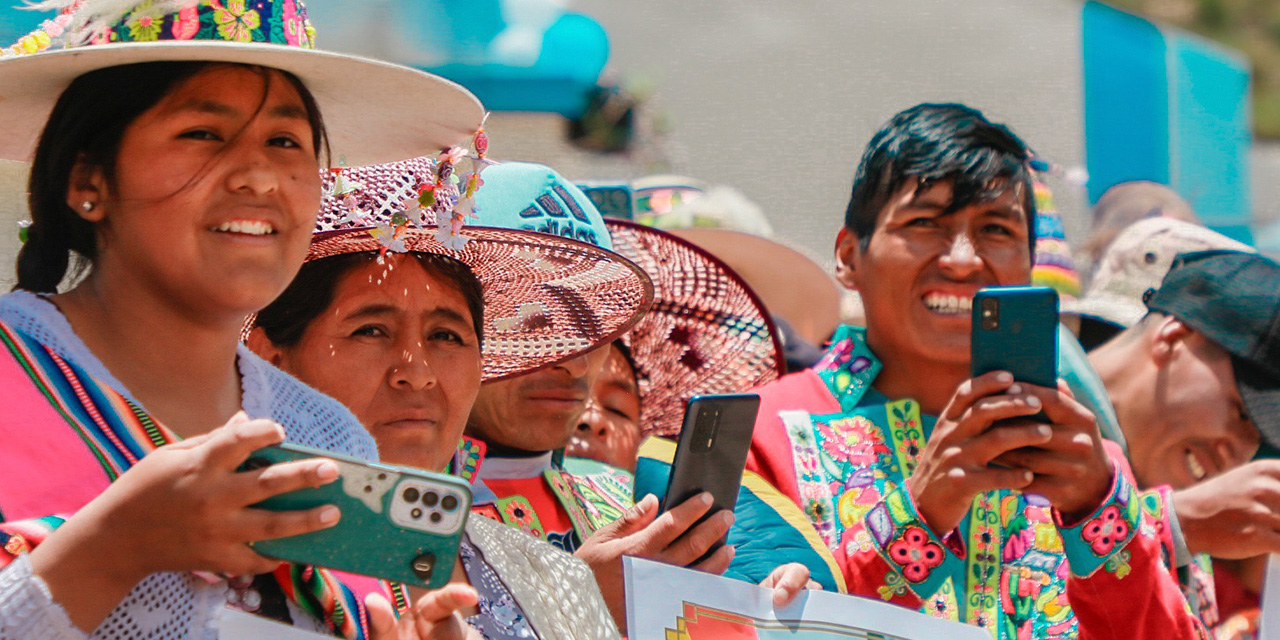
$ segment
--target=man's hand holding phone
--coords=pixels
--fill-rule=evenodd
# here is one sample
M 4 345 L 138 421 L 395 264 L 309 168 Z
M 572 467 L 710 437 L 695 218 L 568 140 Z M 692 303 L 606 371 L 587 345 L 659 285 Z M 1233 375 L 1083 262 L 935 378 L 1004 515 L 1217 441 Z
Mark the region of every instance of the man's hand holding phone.
M 1041 410 L 1039 397 L 1024 392 L 1025 385 L 1015 384 L 1010 373 L 1001 371 L 988 373 L 963 382 L 938 419 L 915 471 L 906 481 L 907 490 L 924 520 L 936 534 L 943 535 L 955 529 L 969 509 L 973 499 L 977 494 L 998 489 L 1024 489 L 1034 481 L 1031 471 L 1019 468 L 999 468 L 989 464 L 1005 453 L 1019 448 L 1039 446 L 1049 442 L 1052 435 L 1050 425 L 1030 421 L 1002 424 L 997 428 L 991 428 L 995 422 L 1033 416 Z

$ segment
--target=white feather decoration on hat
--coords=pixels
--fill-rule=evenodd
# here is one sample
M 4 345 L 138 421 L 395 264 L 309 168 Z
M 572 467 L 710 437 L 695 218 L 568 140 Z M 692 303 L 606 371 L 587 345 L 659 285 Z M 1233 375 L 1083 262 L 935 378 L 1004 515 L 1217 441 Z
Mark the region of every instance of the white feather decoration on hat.
M 129 12 L 143 8 L 156 15 L 166 15 L 200 4 L 200 0 L 40 0 L 35 2 L 28 1 L 26 8 L 39 11 L 69 12 L 71 17 L 63 37 L 68 44 L 81 44 L 98 32 L 120 23 Z

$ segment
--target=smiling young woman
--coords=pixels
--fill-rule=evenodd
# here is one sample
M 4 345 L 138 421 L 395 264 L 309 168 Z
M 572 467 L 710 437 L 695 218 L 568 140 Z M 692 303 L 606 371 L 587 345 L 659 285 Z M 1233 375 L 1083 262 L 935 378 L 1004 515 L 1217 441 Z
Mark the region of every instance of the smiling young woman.
M 225 7 L 209 0 L 169 0 L 136 3 L 77 0 L 1 61 L 0 156 L 31 161 L 29 237 L 18 258 L 18 289 L 0 299 L 0 387 L 6 409 L 0 423 L 0 611 L 0 637 L 184 638 L 213 636 L 226 603 L 301 626 L 355 638 L 371 630 L 366 612 L 327 572 L 286 566 L 253 553 L 246 543 L 333 526 L 339 515 L 334 507 L 272 514 L 248 508 L 268 496 L 334 480 L 337 467 L 319 459 L 238 474 L 236 470 L 252 450 L 284 440 L 366 458 L 378 456 L 373 441 L 347 409 L 264 362 L 237 343 L 244 317 L 270 302 L 291 281 L 306 253 L 320 198 L 319 171 L 331 143 L 336 155 L 366 162 L 464 141 L 479 127 L 483 111 L 474 97 L 449 82 L 408 68 L 313 50 L 305 9 L 298 0 L 246 0 L 239 8 L 257 18 L 252 34 L 219 30 Z M 355 105 L 344 97 L 372 89 L 397 100 Z M 425 110 L 435 117 L 416 129 L 400 124 Z M 158 29 L 138 30 L 141 18 Z

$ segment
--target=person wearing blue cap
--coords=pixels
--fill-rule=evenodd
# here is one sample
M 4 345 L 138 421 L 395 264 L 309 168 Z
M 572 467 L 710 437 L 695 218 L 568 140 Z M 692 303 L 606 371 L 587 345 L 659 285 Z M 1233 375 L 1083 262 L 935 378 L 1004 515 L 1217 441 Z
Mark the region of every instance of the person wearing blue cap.
M 653 495 L 633 502 L 631 475 L 622 469 L 592 460 L 562 456 L 585 408 L 589 393 L 608 355 L 609 343 L 624 332 L 600 331 L 601 347 L 530 373 L 482 385 L 467 425 L 467 435 L 484 443 L 487 449 L 476 480 L 475 510 L 577 554 L 591 565 L 620 628 L 625 624 L 622 594 L 621 555 L 644 557 L 719 574 L 727 571 L 734 558 L 733 546 L 724 546 L 695 564 L 731 526 L 735 514 L 721 513 L 695 524 L 711 507 L 710 495 L 704 493 L 670 509 L 670 518 L 658 519 L 658 501 Z M 612 236 L 597 209 L 579 189 L 547 166 L 527 163 L 503 163 L 484 172 L 485 187 L 477 194 L 476 205 L 483 224 L 559 236 L 613 249 Z M 809 582 L 809 569 L 803 565 L 773 561 L 763 575 L 751 575 L 752 581 L 776 586 L 775 599 L 785 603 Z

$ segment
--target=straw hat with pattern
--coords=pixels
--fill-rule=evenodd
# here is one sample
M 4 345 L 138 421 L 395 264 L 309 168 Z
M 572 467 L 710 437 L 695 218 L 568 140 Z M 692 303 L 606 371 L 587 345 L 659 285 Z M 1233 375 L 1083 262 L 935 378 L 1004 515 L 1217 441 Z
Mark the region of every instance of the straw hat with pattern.
M 730 267 L 717 258 L 692 243 L 671 234 L 628 221 L 610 219 L 606 221 L 615 251 L 641 266 L 654 280 L 654 304 L 627 336 L 636 366 L 642 399 L 640 423 L 645 434 L 669 436 L 680 432 L 686 403 L 692 395 L 742 392 L 773 380 L 785 372 L 782 344 L 762 302 Z
M 643 269 L 653 281 L 653 305 L 624 336 L 636 365 L 641 396 L 640 424 L 645 434 L 671 435 L 679 431 L 687 399 L 694 394 L 737 393 L 772 380 L 782 372 L 783 358 L 778 335 L 761 301 L 731 268 L 707 251 L 672 234 L 632 222 L 603 217 L 590 199 L 551 168 L 534 163 L 508 162 L 485 171 L 485 184 L 475 197 L 485 224 L 570 237 L 611 249 Z
M 196 61 L 246 64 L 282 70 L 297 76 L 314 96 L 324 118 L 333 155 L 354 164 L 369 164 L 415 156 L 464 142 L 480 128 L 484 111 L 477 99 L 460 85 L 416 69 L 365 58 L 315 50 L 315 36 L 302 0 L 47 0 L 33 8 L 58 10 L 57 16 L 0 53 L 0 159 L 29 160 L 38 137 L 59 95 L 79 76 L 102 68 L 148 62 Z M 373 11 L 363 3 L 352 3 L 353 10 Z M 378 99 L 394 94 L 395 100 Z
M 495 167 L 484 174 L 485 185 L 477 194 L 479 225 L 464 228 L 465 243 L 457 248 L 435 229 L 438 212 L 452 209 L 457 193 L 438 192 L 436 205 L 416 210 L 410 205 L 421 197 L 422 186 L 439 180 L 436 161 L 426 157 L 380 165 L 351 168 L 325 175 L 326 196 L 307 260 L 316 260 L 345 253 L 389 250 L 433 253 L 452 257 L 470 266 L 484 289 L 483 380 L 487 382 L 515 376 L 576 357 L 618 338 L 645 313 L 652 298 L 652 283 L 640 267 L 606 249 L 570 238 L 501 226 L 502 215 L 495 222 L 486 218 L 481 195 L 490 189 L 501 195 L 504 172 Z M 530 201 L 506 203 L 517 210 L 534 204 Z

